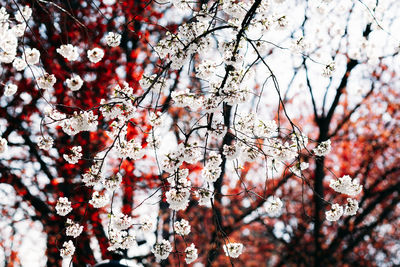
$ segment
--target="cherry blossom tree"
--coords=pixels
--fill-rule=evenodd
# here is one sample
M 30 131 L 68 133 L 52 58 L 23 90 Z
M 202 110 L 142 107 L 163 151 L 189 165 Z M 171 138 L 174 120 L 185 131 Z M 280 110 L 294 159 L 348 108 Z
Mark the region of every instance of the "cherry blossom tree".
M 7 200 L 2 205 L 4 233 L 11 231 L 10 239 L 25 240 L 33 236 L 22 227 L 28 225 L 45 235 L 46 265 L 51 266 L 92 264 L 103 259 L 112 259 L 142 266 L 177 266 L 194 263 L 200 266 L 270 266 L 293 265 L 310 266 L 354 264 L 390 266 L 398 263 L 398 213 L 399 193 L 397 100 L 399 42 L 392 33 L 400 21 L 395 14 L 400 7 L 396 1 L 337 1 L 315 0 L 187 1 L 80 1 L 14 0 L 3 4 L 0 10 L 0 60 L 2 68 L 1 131 L 0 147 L 1 189 Z M 2 246 L 6 265 L 26 261 L 15 243 L 4 240 Z

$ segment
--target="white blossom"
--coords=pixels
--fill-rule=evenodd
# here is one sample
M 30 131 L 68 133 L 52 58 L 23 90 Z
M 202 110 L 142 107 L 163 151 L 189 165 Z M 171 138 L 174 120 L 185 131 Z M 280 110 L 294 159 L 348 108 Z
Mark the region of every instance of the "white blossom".
M 320 156 L 326 156 L 331 150 L 331 142 L 330 140 L 326 140 L 326 141 L 321 142 L 317 147 L 313 149 L 315 155 Z
M 276 20 L 277 24 L 277 29 L 285 29 L 288 25 L 289 23 L 287 18 L 284 14 L 283 16 L 279 16 Z
M 14 84 L 13 84 L 10 83 L 6 85 L 4 89 L 4 95 L 6 96 L 10 96 L 14 95 L 17 91 L 18 90 L 18 86 Z
M 294 145 L 299 149 L 306 148 L 306 147 L 308 143 L 308 137 L 304 134 L 298 131 L 297 131 L 291 134 L 291 140 Z
M 111 245 L 108 248 L 109 251 L 113 251 L 119 249 L 128 249 L 132 247 L 136 244 L 136 238 L 134 234 L 133 233 L 129 233 L 126 231 L 121 231 L 117 229 L 113 228 L 112 228 L 108 231 L 109 235 L 109 240 Z
M 301 177 L 301 172 L 309 167 L 309 163 L 305 162 L 300 162 L 302 163 L 296 162 L 296 164 L 294 166 L 290 167 L 290 171 L 296 175 L 297 176 Z
M 128 99 L 132 99 L 134 98 L 133 93 L 133 89 L 128 83 L 124 81 L 122 84 L 123 85 L 122 87 L 118 84 L 117 84 L 112 88 L 114 97 L 123 99 L 130 98 Z
M 154 230 L 155 226 L 154 219 L 149 216 L 145 215 L 146 216 L 142 216 L 140 220 L 140 229 L 144 232 L 149 232 Z
M 339 220 L 339 219 L 343 214 L 343 207 L 336 203 L 332 205 L 331 210 L 325 212 L 326 218 L 329 221 L 335 221 Z
M 202 152 L 200 148 L 196 142 L 192 143 L 190 143 L 184 144 L 186 145 L 180 144 L 180 150 L 182 147 L 182 160 L 190 164 L 194 164 L 201 160 L 202 154 Z
M 89 202 L 95 208 L 101 208 L 108 204 L 109 200 L 109 199 L 108 195 L 104 194 L 105 195 L 101 195 L 98 191 L 94 191 L 92 195 L 91 201 L 90 199 Z
M 6 10 L 5 7 L 1 7 L 0 10 L 0 23 L 6 23 L 8 21 L 9 17 L 9 15 Z
M 67 197 L 60 197 L 58 200 L 55 208 L 58 215 L 63 216 L 64 216 L 71 212 L 72 210 L 71 203 L 68 199 Z
M 154 254 L 157 260 L 158 261 L 167 259 L 169 255 L 172 251 L 172 247 L 169 241 L 164 239 L 160 242 L 155 244 L 151 250 L 153 254 Z
M 177 221 L 174 223 L 174 227 L 175 231 L 177 234 L 182 236 L 187 235 L 190 233 L 191 229 L 189 222 L 183 219 L 179 220 L 181 221 Z
M 158 135 L 153 132 L 155 131 L 151 131 L 146 139 L 146 142 L 150 145 L 148 146 L 154 149 L 159 149 L 161 144 L 161 137 Z
M 0 54 L 0 64 L 1 62 L 5 63 L 9 63 L 13 62 L 14 58 L 15 60 L 16 55 L 16 51 L 9 52 L 5 51 L 1 51 Z
M 352 196 L 354 196 L 358 194 L 362 191 L 362 185 L 360 185 L 358 180 L 352 180 L 352 178 L 348 175 L 344 175 L 344 176 L 340 178 L 337 180 L 331 180 L 330 183 L 330 187 L 339 193 L 346 194 Z
M 238 117 L 240 118 L 235 122 L 237 129 L 241 132 L 245 134 L 251 134 L 254 130 L 254 124 L 256 120 L 256 115 L 253 113 L 250 113 L 246 114 L 242 114 Z
M 82 131 L 94 131 L 97 129 L 98 121 L 97 122 L 98 116 L 93 114 L 93 111 L 81 111 L 80 113 L 74 112 L 74 115 L 68 119 L 63 120 L 60 124 L 64 132 L 68 134 L 69 135 L 74 135 Z
M 216 74 L 215 73 L 217 65 L 216 62 L 209 60 L 205 60 L 200 64 L 199 64 L 196 70 L 196 76 L 199 78 L 206 80 L 210 80 L 210 76 L 211 77 Z
M 75 238 L 76 238 L 81 234 L 83 230 L 83 226 L 81 226 L 77 223 L 75 223 L 70 219 L 68 217 L 66 224 L 67 224 L 66 233 L 67 236 L 71 236 Z
M 184 188 L 178 190 L 174 188 L 173 188 L 166 192 L 166 200 L 167 202 L 170 206 L 170 208 L 176 211 L 183 210 L 188 206 L 189 202 L 190 192 L 189 190 Z
M 132 219 L 129 215 L 120 213 L 117 213 L 117 214 L 113 216 L 113 226 L 118 230 L 125 230 L 129 228 L 133 223 Z
M 223 149 L 223 156 L 224 154 L 226 158 L 230 160 L 236 159 L 239 155 L 239 153 L 240 153 L 235 144 L 230 145 L 224 144 Z
M 259 119 L 255 124 L 254 127 L 254 134 L 256 137 L 263 138 L 269 138 L 276 134 L 277 132 L 278 127 L 275 121 L 274 120 L 268 121 L 265 122 Z
M 75 251 L 75 247 L 72 241 L 70 239 L 68 242 L 64 242 L 63 245 L 63 246 L 60 250 L 60 256 L 64 258 L 71 258 Z
M 18 44 L 18 40 L 16 36 L 11 30 L 7 30 L 1 35 L 0 44 L 0 48 L 6 52 L 15 55 L 16 53 L 17 48 Z
M 67 87 L 73 91 L 77 91 L 78 90 L 82 87 L 83 83 L 83 82 L 82 78 L 78 75 L 73 75 L 71 78 L 67 79 L 66 80 Z
M 12 25 L 11 31 L 15 36 L 19 38 L 19 37 L 23 37 L 25 33 L 26 27 L 27 29 L 26 23 L 19 23 L 21 24 L 17 24 L 13 26 Z
M 222 161 L 221 155 L 218 153 L 214 151 L 212 151 L 211 153 L 210 151 L 209 157 L 207 161 L 206 165 L 212 167 L 219 167 L 221 165 Z
M 133 139 L 129 141 L 124 140 L 120 140 L 115 144 L 115 148 L 118 153 L 118 156 L 122 158 L 129 158 L 133 160 L 137 160 L 142 158 L 145 154 L 145 150 L 143 149 L 141 144 L 137 141 Z
M 208 182 L 212 183 L 216 181 L 217 181 L 221 174 L 221 169 L 218 165 L 217 167 L 207 164 L 203 169 L 201 173 L 203 179 Z
M 291 46 L 291 50 L 294 52 L 305 53 L 310 47 L 310 43 L 307 42 L 303 36 L 301 37 L 300 37 L 295 40 L 294 39 Z
M 28 6 L 21 7 L 19 7 L 18 11 L 16 13 L 15 18 L 18 22 L 22 23 L 26 21 L 28 21 L 32 14 L 32 9 Z
M 51 74 L 45 73 L 45 74 L 37 79 L 37 84 L 39 88 L 44 89 L 51 89 L 54 85 L 56 83 L 56 79 L 54 75 L 55 74 Z
M 251 146 L 249 142 L 238 142 L 238 146 L 240 149 L 239 154 L 242 161 L 247 162 L 252 162 L 256 160 L 259 157 L 260 153 L 257 147 L 252 145 Z
M 282 211 L 283 204 L 279 197 L 274 196 L 270 196 L 266 202 L 265 201 L 264 207 L 267 213 L 270 217 L 276 217 L 281 215 Z
M 93 165 L 82 175 L 83 177 L 83 182 L 84 182 L 86 186 L 91 187 L 89 186 L 94 186 L 101 182 L 102 182 L 103 178 L 101 170 L 102 165 L 102 161 L 95 161 Z
M 174 187 L 178 189 L 188 189 L 191 185 L 191 183 L 189 179 L 187 179 L 188 173 L 189 175 L 189 170 L 185 168 L 184 169 L 180 169 L 175 172 L 175 174 L 167 178 L 168 182 L 169 182 L 171 187 Z
M 105 38 L 106 40 L 107 45 L 111 47 L 116 47 L 120 45 L 121 41 L 121 35 L 117 33 L 111 32 L 109 32 Z
M 161 126 L 163 121 L 162 118 L 162 114 L 161 112 L 153 113 L 155 112 L 150 112 L 149 115 L 149 124 L 153 127 L 157 127 Z
M 40 136 L 39 138 L 38 145 L 40 149 L 47 150 L 51 149 L 52 145 L 53 147 L 53 142 L 54 142 L 52 138 L 49 136 Z
M 185 261 L 188 265 L 189 264 L 193 262 L 198 258 L 198 254 L 197 249 L 196 249 L 194 244 L 193 243 L 185 249 Z
M 102 178 L 102 182 L 104 186 L 107 190 L 112 191 L 116 190 L 120 185 L 122 181 L 122 175 L 119 173 L 115 173 L 117 174 L 106 177 L 103 180 Z
M 104 56 L 104 52 L 101 48 L 97 48 L 97 47 L 87 51 L 87 55 L 89 59 L 92 63 L 98 63 Z
M 296 145 L 292 144 L 288 142 L 282 143 L 282 141 L 278 139 L 267 139 L 266 142 L 267 146 L 266 147 L 266 152 L 276 160 L 279 161 L 290 161 L 296 158 L 298 154 L 297 152 Z
M 196 95 L 190 92 L 189 89 L 187 89 L 183 91 L 173 91 L 171 94 L 171 96 L 175 106 L 178 107 L 188 107 L 192 109 L 195 109 L 199 107 L 200 103 L 198 100 L 198 96 L 197 98 Z
M 356 214 L 359 208 L 359 204 L 357 200 L 349 198 L 347 198 L 347 202 L 348 202 L 345 206 L 344 211 L 344 215 L 346 215 L 351 216 Z
M 222 7 L 224 12 L 233 17 L 239 19 L 237 20 L 242 20 L 246 14 L 246 10 L 248 10 L 246 3 L 242 2 L 238 2 L 230 0 L 224 0 L 223 3 Z
M 228 243 L 228 244 L 223 246 L 224 251 L 226 255 L 232 258 L 237 258 L 242 254 L 243 250 L 243 244 L 239 243 Z
M 222 102 L 221 97 L 219 97 L 213 94 L 212 94 L 205 97 L 201 98 L 201 106 L 204 111 L 208 113 L 212 113 L 216 111 L 220 103 Z
M 24 59 L 23 59 L 19 57 L 18 57 L 14 59 L 13 63 L 13 67 L 18 71 L 23 71 L 27 66 L 27 64 Z
M 174 173 L 176 169 L 180 168 L 179 167 L 183 162 L 181 158 L 180 157 L 180 153 L 176 152 L 170 152 L 172 153 L 167 153 L 164 157 L 161 162 L 161 168 L 165 171 L 169 173 Z
M 199 199 L 199 205 L 202 206 L 209 206 L 212 198 L 213 196 L 212 192 L 210 190 L 203 188 L 201 188 L 196 191 L 196 195 Z
M 39 63 L 40 56 L 40 52 L 35 48 L 26 48 L 24 51 L 25 59 L 27 64 L 32 65 Z
M 47 106 L 44 111 L 44 115 L 45 115 L 55 121 L 60 120 L 62 120 L 66 118 L 66 115 L 62 113 L 61 113 L 55 109 L 49 106 Z
M 76 61 L 78 58 L 79 57 L 78 48 L 70 44 L 66 44 L 68 45 L 62 45 L 58 48 L 56 50 L 59 54 L 69 61 Z
M 67 155 L 68 154 L 64 154 L 63 157 L 67 162 L 71 164 L 75 164 L 78 163 L 79 159 L 81 159 L 82 155 L 82 147 L 80 146 L 73 146 L 71 150 L 71 154 Z

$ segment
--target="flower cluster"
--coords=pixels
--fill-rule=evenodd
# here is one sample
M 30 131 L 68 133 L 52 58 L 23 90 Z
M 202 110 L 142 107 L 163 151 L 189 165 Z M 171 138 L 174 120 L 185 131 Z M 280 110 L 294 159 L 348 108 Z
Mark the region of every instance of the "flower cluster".
M 108 248 L 109 251 L 114 251 L 118 249 L 128 249 L 133 247 L 136 243 L 136 238 L 134 234 L 130 233 L 127 232 L 129 231 L 120 230 L 113 228 L 112 228 L 108 230 L 109 235 L 109 239 L 110 245 Z
M 139 142 L 134 139 L 129 140 L 131 141 L 124 140 L 120 140 L 120 141 L 116 143 L 115 148 L 120 158 L 129 158 L 133 160 L 137 160 L 143 157 L 145 153 L 146 152 L 142 149 L 142 145 Z
M 348 198 L 347 199 L 347 203 L 344 208 L 344 215 L 352 216 L 356 214 L 358 210 L 359 206 L 358 201 L 354 199 Z
M 68 242 L 64 242 L 63 245 L 63 246 L 60 250 L 60 256 L 64 258 L 71 258 L 75 251 L 75 247 L 72 241 L 70 239 Z
M 91 187 L 89 186 L 94 186 L 103 181 L 103 176 L 101 171 L 102 163 L 101 161 L 95 161 L 93 165 L 83 174 L 83 179 L 82 179 L 86 186 Z
M 98 63 L 104 57 L 104 53 L 103 49 L 97 47 L 87 51 L 87 55 L 89 59 L 92 63 Z
M 197 249 L 196 249 L 194 244 L 193 243 L 185 249 L 185 261 L 188 265 L 189 264 L 193 262 L 198 258 L 198 254 Z
M 237 258 L 242 254 L 243 250 L 243 244 L 239 243 L 229 243 L 225 245 L 224 246 L 223 248 L 226 255 L 227 256 L 233 258 Z
M 56 51 L 62 56 L 69 61 L 76 61 L 78 58 L 79 57 L 78 48 L 70 44 L 66 44 L 68 45 L 61 45 L 60 48 L 57 48 Z
M 205 166 L 202 171 L 202 177 L 203 177 L 205 181 L 212 183 L 216 181 L 220 176 L 221 172 L 221 168 L 220 166 L 222 162 L 222 160 L 221 155 L 215 152 L 210 152 L 209 157 L 207 161 Z
M 113 226 L 118 230 L 125 230 L 129 228 L 133 223 L 132 219 L 129 215 L 120 213 L 117 214 L 113 216 Z
M 69 198 L 64 197 L 60 197 L 58 200 L 55 208 L 58 215 L 63 216 L 64 216 L 71 212 L 72 211 L 71 202 L 67 199 Z
M 267 201 L 264 205 L 265 209 L 267 213 L 270 217 L 276 217 L 280 215 L 281 215 L 282 211 L 283 204 L 279 197 L 269 197 Z
M 337 192 L 340 193 L 352 196 L 358 195 L 362 190 L 362 185 L 359 184 L 358 180 L 354 180 L 348 175 L 344 175 L 344 176 L 340 178 L 337 180 L 331 180 L 329 186 Z
M 39 88 L 48 90 L 52 88 L 56 82 L 56 77 L 52 74 L 44 73 L 44 75 L 40 76 L 37 80 L 37 84 Z
M 169 241 L 164 239 L 160 242 L 155 244 L 151 250 L 152 252 L 155 256 L 158 261 L 166 259 L 172 251 L 172 247 Z
M 71 78 L 67 79 L 66 80 L 67 87 L 73 91 L 76 91 L 82 88 L 83 82 L 82 78 L 78 75 L 72 75 Z
M 120 173 L 116 173 L 116 174 L 106 177 L 103 180 L 102 178 L 102 183 L 107 190 L 112 191 L 116 190 L 120 185 L 122 181 L 122 176 Z
M 208 206 L 211 202 L 211 198 L 212 200 L 213 195 L 212 191 L 209 190 L 204 188 L 200 188 L 196 191 L 196 195 L 199 199 L 199 203 L 197 203 L 201 206 Z
M 69 135 L 74 135 L 82 131 L 94 131 L 97 129 L 98 121 L 97 122 L 98 116 L 94 115 L 93 111 L 81 111 L 80 113 L 74 112 L 73 116 L 67 119 L 62 120 L 60 124 L 64 132 Z
M 74 223 L 71 219 L 67 219 L 66 225 L 67 223 L 66 234 L 67 236 L 71 236 L 75 238 L 76 238 L 81 234 L 83 230 L 83 226 L 79 225 L 78 223 Z
M 309 163 L 305 162 L 300 162 L 302 163 L 298 163 L 291 167 L 290 166 L 290 171 L 296 175 L 297 176 L 301 177 L 301 172 L 309 167 Z
M 13 62 L 17 58 L 18 42 L 18 38 L 24 37 L 23 36 L 26 28 L 27 22 L 30 18 L 32 14 L 32 9 L 28 6 L 24 6 L 17 11 L 15 15 L 16 24 L 10 27 L 11 20 L 9 15 L 4 7 L 0 7 L 0 63 L 4 63 L 8 64 Z M 34 64 L 38 63 L 39 59 L 38 51 L 36 49 L 35 54 L 35 60 L 27 60 L 27 64 Z M 24 52 L 31 52 L 27 47 Z M 17 68 L 22 70 L 22 64 L 21 68 Z M 18 65 L 18 63 L 15 64 Z
M 331 210 L 325 212 L 326 218 L 329 221 L 335 221 L 339 220 L 339 219 L 343 214 L 343 207 L 336 203 L 332 205 Z
M 158 54 L 160 58 L 165 58 L 169 55 L 169 62 L 172 69 L 178 69 L 182 67 L 188 60 L 192 54 L 196 52 L 201 53 L 207 51 L 211 42 L 209 34 L 203 37 L 199 37 L 206 32 L 209 22 L 209 18 L 204 18 L 204 20 L 196 22 L 187 23 L 182 25 L 178 27 L 178 32 L 175 34 L 168 32 L 166 38 L 160 41 L 155 48 L 156 53 Z
M 188 221 L 187 221 L 183 219 L 179 221 L 177 221 L 174 223 L 174 227 L 177 234 L 182 236 L 187 235 L 190 233 L 191 228 Z
M 326 156 L 331 150 L 331 142 L 330 140 L 326 140 L 326 141 L 321 142 L 317 147 L 313 149 L 314 152 L 316 156 Z
M 175 189 L 177 188 L 173 188 L 166 192 L 166 200 L 167 202 L 170 206 L 170 208 L 176 211 L 187 209 L 185 208 L 189 205 L 190 192 L 188 188 Z
M 97 191 L 94 191 L 92 195 L 91 201 L 90 199 L 89 202 L 95 208 L 101 208 L 108 204 L 109 202 L 109 198 L 107 194 L 101 194 Z
M 38 146 L 39 148 L 44 150 L 48 150 L 52 148 L 54 140 L 49 136 L 41 136 L 39 137 Z
M 142 216 L 140 222 L 140 229 L 145 232 L 149 232 L 152 231 L 155 225 L 154 222 L 155 221 L 148 216 Z
M 68 154 L 64 154 L 63 157 L 67 162 L 71 164 L 75 164 L 78 163 L 79 159 L 81 159 L 82 155 L 82 147 L 80 146 L 76 146 L 71 148 L 71 154 L 67 155 Z

